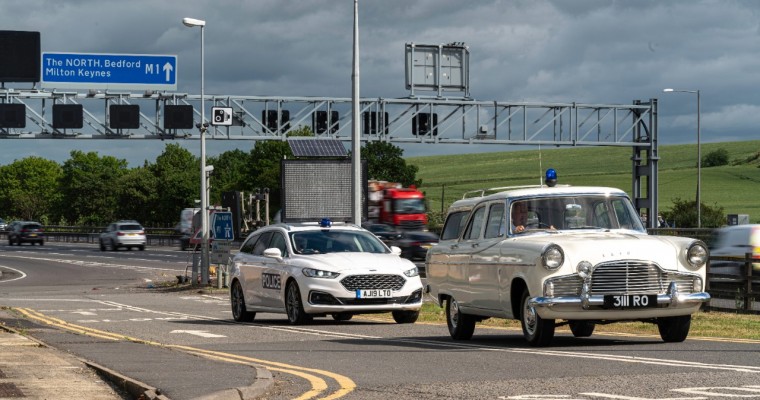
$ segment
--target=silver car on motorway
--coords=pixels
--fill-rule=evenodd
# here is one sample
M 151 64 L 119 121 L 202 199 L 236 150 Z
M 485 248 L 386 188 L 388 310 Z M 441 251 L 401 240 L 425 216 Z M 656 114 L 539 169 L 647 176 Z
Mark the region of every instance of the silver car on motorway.
M 109 224 L 105 231 L 100 234 L 99 241 L 100 250 L 105 251 L 108 249 L 115 251 L 122 247 L 129 249 L 134 247 L 140 250 L 145 250 L 147 240 L 144 229 L 137 221 L 129 220 L 124 220 Z

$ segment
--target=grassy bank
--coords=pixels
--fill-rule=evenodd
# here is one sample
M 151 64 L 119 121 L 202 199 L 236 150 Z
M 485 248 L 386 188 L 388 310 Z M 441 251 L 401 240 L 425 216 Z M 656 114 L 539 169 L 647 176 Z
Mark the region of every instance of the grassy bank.
M 632 195 L 632 152 L 631 148 L 603 147 L 585 147 L 581 148 L 542 148 L 540 152 L 536 150 L 529 150 L 408 158 L 406 162 L 419 168 L 417 177 L 423 180 L 420 189 L 426 192 L 431 211 L 442 211 L 466 191 L 481 188 L 516 185 L 538 184 L 544 170 L 550 167 L 558 171 L 560 183 L 575 185 L 591 185 L 617 187 Z M 723 207 L 727 214 L 749 214 L 751 222 L 760 224 L 760 202 L 756 201 L 754 193 L 760 190 L 760 162 L 754 158 L 760 150 L 760 141 L 708 143 L 701 145 L 702 155 L 723 148 L 729 153 L 730 165 L 702 169 L 701 186 L 701 199 L 704 204 Z M 659 147 L 659 209 L 664 210 L 671 208 L 675 198 L 691 200 L 695 198 L 697 177 L 696 159 L 697 145 L 670 145 Z

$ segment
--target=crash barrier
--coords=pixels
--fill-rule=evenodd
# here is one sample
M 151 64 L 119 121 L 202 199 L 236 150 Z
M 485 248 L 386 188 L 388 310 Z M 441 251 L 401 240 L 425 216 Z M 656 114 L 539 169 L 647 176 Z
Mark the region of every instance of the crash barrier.
M 105 230 L 105 227 L 87 227 L 65 226 L 43 226 L 46 241 L 55 242 L 78 243 L 99 243 L 100 234 Z M 146 233 L 147 246 L 173 246 L 180 247 L 180 242 L 181 234 L 174 233 L 173 229 L 169 228 L 144 228 Z M 7 232 L 0 232 L 0 240 L 7 240 Z
M 744 257 L 730 256 L 711 256 L 708 264 L 706 288 L 712 298 L 708 306 L 709 309 L 724 310 L 729 310 L 746 313 L 760 313 L 760 258 L 753 258 L 753 253 L 746 253 Z

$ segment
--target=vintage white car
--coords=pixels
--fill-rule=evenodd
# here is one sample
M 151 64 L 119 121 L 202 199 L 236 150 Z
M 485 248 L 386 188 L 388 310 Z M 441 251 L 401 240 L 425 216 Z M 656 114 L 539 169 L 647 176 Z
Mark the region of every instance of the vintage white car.
M 417 320 L 422 303 L 422 285 L 416 265 L 400 256 L 401 251 L 398 247 L 389 248 L 370 232 L 354 225 L 333 224 L 327 219 L 319 223 L 287 224 L 276 224 L 259 229 L 247 237 L 237 254 L 231 258 L 228 266 L 230 273 L 230 295 L 233 317 L 238 322 L 252 322 L 257 312 L 286 313 L 290 324 L 302 324 L 311 321 L 313 317 L 331 315 L 336 321 L 347 321 L 357 314 L 391 312 L 396 323 L 413 323 Z
M 557 324 L 568 324 L 575 337 L 586 337 L 592 334 L 596 324 L 632 320 L 655 322 L 665 342 L 685 341 L 690 328 L 691 317 L 710 296 L 703 291 L 708 253 L 706 245 L 698 240 L 681 237 L 648 235 L 626 193 L 619 189 L 602 187 L 536 186 L 532 187 L 501 188 L 494 194 L 484 191 L 456 202 L 450 207 L 439 244 L 429 251 L 426 258 L 427 291 L 441 306 L 445 305 L 449 332 L 453 339 L 464 340 L 472 338 L 476 322 L 491 317 L 521 320 L 524 337 L 532 346 L 550 345 Z M 518 216 L 516 211 L 527 208 L 527 216 Z

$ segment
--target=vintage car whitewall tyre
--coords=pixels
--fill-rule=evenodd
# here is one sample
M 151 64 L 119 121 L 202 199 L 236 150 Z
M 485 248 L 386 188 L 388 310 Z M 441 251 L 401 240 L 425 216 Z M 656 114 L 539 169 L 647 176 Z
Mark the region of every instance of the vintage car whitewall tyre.
M 527 288 L 525 289 L 522 296 L 521 307 L 521 313 L 520 317 L 523 333 L 526 340 L 531 346 L 546 346 L 550 344 L 553 338 L 555 329 L 555 321 L 552 319 L 544 319 L 540 317 L 534 307 L 529 304 L 530 295 Z
M 451 337 L 456 340 L 469 340 L 473 335 L 476 321 L 474 317 L 470 315 L 464 314 L 460 311 L 457 301 L 451 296 L 446 302 L 446 308 L 447 324 L 449 331 Z

